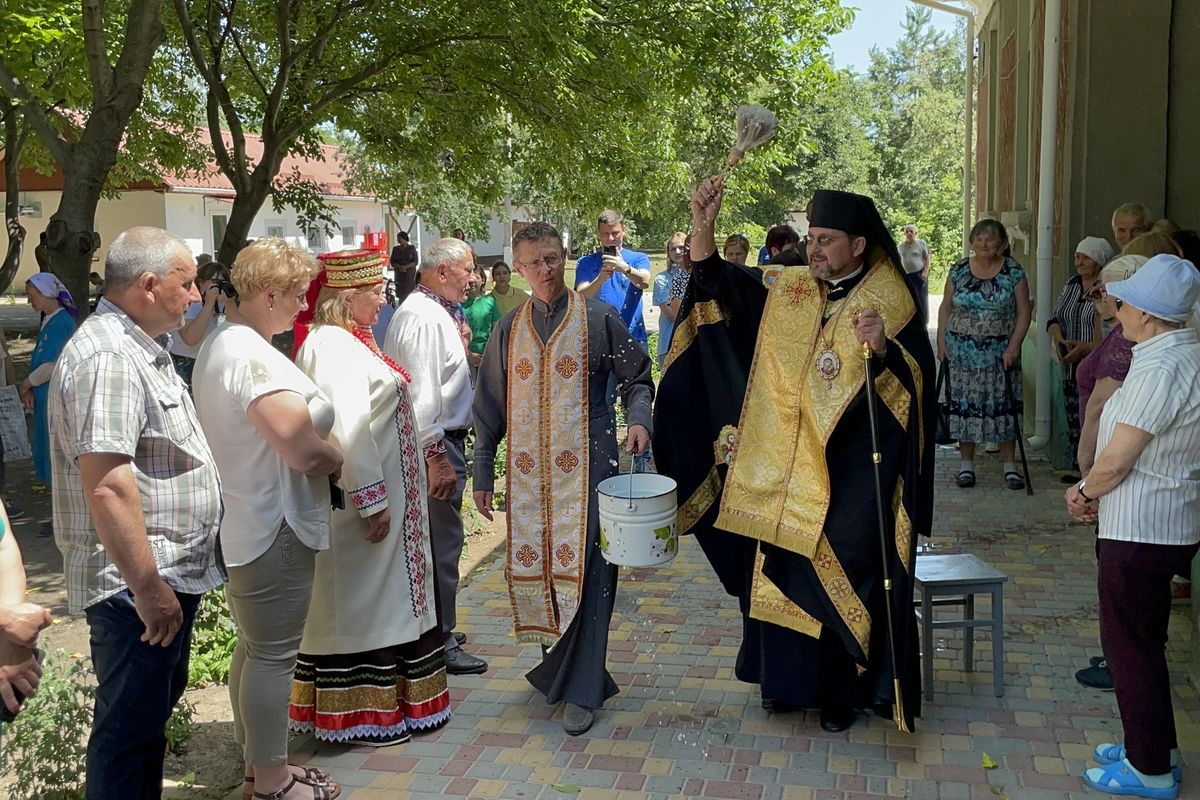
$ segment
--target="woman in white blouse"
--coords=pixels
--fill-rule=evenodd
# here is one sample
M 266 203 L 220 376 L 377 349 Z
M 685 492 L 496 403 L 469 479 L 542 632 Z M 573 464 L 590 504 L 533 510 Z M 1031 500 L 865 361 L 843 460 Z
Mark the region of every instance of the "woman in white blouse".
M 271 337 L 290 329 L 297 314 L 306 306 L 305 292 L 317 269 L 313 257 L 277 238 L 265 238 L 242 249 L 233 265 L 231 279 L 238 296 L 227 308 L 227 319 L 204 341 L 192 373 L 198 415 L 219 469 L 224 510 L 219 543 L 229 572 L 228 599 L 240 635 L 232 660 L 229 684 L 236 740 L 243 748 L 247 771 L 243 795 L 268 800 L 330 800 L 341 793 L 326 773 L 287 765 L 287 718 L 291 679 L 310 603 L 316 553 L 329 547 L 330 481 L 338 477 L 343 460 L 340 450 L 329 439 L 335 413 L 315 384 L 271 344 Z
M 1099 521 L 1099 588 L 1101 641 L 1113 681 L 1126 742 L 1100 744 L 1093 755 L 1100 766 L 1084 773 L 1084 783 L 1097 790 L 1126 795 L 1171 800 L 1178 796 L 1178 748 L 1165 650 L 1171 606 L 1170 582 L 1175 574 L 1187 574 L 1200 545 L 1200 341 L 1186 324 L 1200 295 L 1200 277 L 1192 263 L 1174 255 L 1158 255 L 1146 262 L 1130 279 L 1105 284 L 1125 337 L 1134 342 L 1131 365 L 1122 385 L 1105 404 L 1101 414 L 1095 462 L 1085 479 L 1065 493 L 1069 513 L 1080 522 Z

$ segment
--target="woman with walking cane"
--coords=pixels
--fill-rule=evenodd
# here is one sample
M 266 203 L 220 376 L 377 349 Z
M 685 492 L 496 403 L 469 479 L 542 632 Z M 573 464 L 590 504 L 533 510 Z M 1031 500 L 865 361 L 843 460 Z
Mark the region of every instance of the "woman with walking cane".
M 939 315 L 937 346 L 939 360 L 949 359 L 952 402 L 948 405 L 950 435 L 959 441 L 961 465 L 955 481 L 961 489 L 976 486 L 975 451 L 978 442 L 998 442 L 1003 463 L 1003 479 L 1008 489 L 1018 491 L 1026 488 L 1026 481 L 1015 467 L 1016 418 L 1014 409 L 1022 397 L 1019 381 L 1014 387 L 1011 401 L 1005 393 L 1005 373 L 1020 361 L 1020 348 L 1033 316 L 1027 281 L 1023 268 L 1007 254 L 1008 236 L 1004 226 L 994 219 L 979 220 L 969 234 L 973 255 L 950 267 Z
M 838 191 L 818 191 L 812 200 L 806 269 L 784 269 L 767 289 L 759 271 L 727 263 L 717 255 L 713 229 L 725 187 L 719 177 L 704 181 L 693 196 L 692 283 L 683 304 L 658 397 L 655 444 L 660 470 L 679 481 L 683 517 L 700 541 L 728 591 L 737 594 L 747 623 L 738 676 L 760 683 L 774 713 L 819 706 L 821 727 L 832 732 L 850 728 L 865 707 L 911 731 L 920 709 L 919 652 L 912 598 L 916 537 L 931 532 L 935 414 L 933 358 L 923 320 L 900 269 L 895 245 L 869 197 Z M 863 344 L 870 348 L 878 414 L 868 414 Z M 792 681 L 770 683 L 785 656 Z M 758 675 L 747 675 L 740 668 L 743 657 L 760 662 Z M 743 360 L 748 334 L 753 325 L 757 338 L 750 358 Z M 706 354 L 728 355 L 717 367 Z M 881 505 L 862 501 L 877 491 Z

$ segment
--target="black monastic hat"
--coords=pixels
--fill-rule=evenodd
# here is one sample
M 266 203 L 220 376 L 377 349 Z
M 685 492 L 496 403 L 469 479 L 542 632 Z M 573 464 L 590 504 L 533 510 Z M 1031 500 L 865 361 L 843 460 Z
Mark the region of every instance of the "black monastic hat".
M 879 248 L 897 270 L 901 268 L 901 262 L 895 242 L 883 221 L 872 199 L 867 196 L 849 192 L 833 190 L 818 190 L 813 197 L 808 217 L 809 226 L 841 230 L 853 236 L 861 236 L 867 239 L 866 255 L 869 267 L 880 257 L 871 253 L 874 248 Z

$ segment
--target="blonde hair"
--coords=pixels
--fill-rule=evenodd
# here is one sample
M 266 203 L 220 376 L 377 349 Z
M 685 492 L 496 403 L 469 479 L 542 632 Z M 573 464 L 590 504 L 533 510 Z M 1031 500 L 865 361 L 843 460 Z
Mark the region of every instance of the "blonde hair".
M 342 288 L 322 287 L 316 300 L 312 327 L 317 327 L 321 325 L 331 325 L 352 331 L 359 326 L 353 318 L 349 301 L 355 294 L 371 292 L 377 290 L 378 284 L 368 286 L 351 288 Z
M 677 241 L 683 243 L 687 236 L 684 232 L 678 231 L 670 236 L 666 243 L 667 250 Z
M 230 278 L 241 300 L 250 299 L 272 288 L 285 292 L 290 292 L 308 286 L 319 271 L 317 261 L 303 249 L 289 244 L 281 238 L 269 237 L 259 239 L 243 248 L 236 257 L 231 269 Z
M 747 252 L 748 255 L 751 249 L 748 238 L 742 234 L 739 233 L 735 233 L 728 236 L 725 241 L 723 247 L 723 252 L 732 246 L 737 245 L 741 245 Z
M 1139 255 L 1148 258 L 1161 254 L 1168 254 L 1178 256 L 1182 255 L 1174 241 L 1168 234 L 1159 232 L 1149 232 L 1141 234 L 1129 241 L 1121 251 L 1121 255 Z

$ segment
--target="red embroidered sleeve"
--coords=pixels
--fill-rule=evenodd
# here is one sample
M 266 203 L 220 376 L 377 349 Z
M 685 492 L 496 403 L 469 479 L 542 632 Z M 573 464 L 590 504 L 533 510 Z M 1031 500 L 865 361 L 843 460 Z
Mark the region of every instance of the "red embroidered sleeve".
M 351 499 L 356 509 L 360 512 L 372 512 L 372 510 L 382 510 L 382 506 L 387 503 L 387 492 L 385 483 L 381 480 L 362 487 L 354 489 L 350 492 Z

